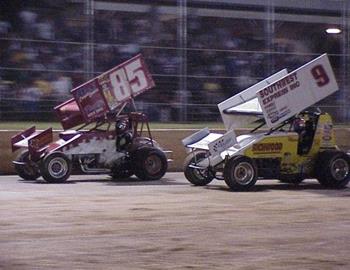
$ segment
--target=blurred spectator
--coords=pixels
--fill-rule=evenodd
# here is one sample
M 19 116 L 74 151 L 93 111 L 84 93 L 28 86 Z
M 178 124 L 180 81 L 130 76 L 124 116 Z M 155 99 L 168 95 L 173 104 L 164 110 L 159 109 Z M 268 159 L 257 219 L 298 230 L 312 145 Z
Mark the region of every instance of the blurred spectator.
M 32 84 L 33 85 L 25 86 L 21 89 L 20 90 L 19 96 L 21 103 L 22 107 L 21 109 L 26 113 L 30 114 L 34 113 L 38 113 L 39 106 L 40 104 L 39 102 L 42 96 L 42 94 L 39 89 L 39 88 Z
M 6 37 L 9 33 L 11 29 L 11 25 L 8 21 L 0 20 L 0 36 L 4 36 Z
M 28 9 L 24 9 L 18 13 L 18 17 L 20 18 L 20 22 L 19 22 L 22 36 L 27 37 L 33 38 L 33 33 L 36 33 L 35 25 L 37 20 L 38 15 L 37 13 L 33 11 Z
M 150 4 L 146 1 L 139 1 L 128 9 L 128 1 L 120 1 L 121 10 L 95 9 L 94 15 L 86 13 L 86 5 L 80 1 L 52 1 L 48 0 L 34 1 L 4 0 L 0 20 L 0 75 L 3 80 L 0 84 L 0 91 L 10 89 L 21 99 L 26 110 L 33 111 L 45 105 L 48 111 L 55 105 L 70 97 L 70 90 L 87 80 L 115 66 L 138 53 L 142 52 L 156 82 L 155 89 L 141 96 L 140 101 L 151 105 L 144 105 L 151 113 L 154 119 L 163 120 L 173 118 L 184 104 L 210 104 L 217 111 L 216 104 L 226 98 L 244 89 L 271 73 L 271 69 L 278 70 L 286 67 L 292 69 L 306 62 L 314 50 L 326 51 L 330 48 L 338 53 L 339 40 L 335 39 L 324 42 L 325 37 L 317 34 L 312 34 L 312 42 L 300 38 L 294 23 L 284 23 L 282 28 L 277 29 L 270 46 L 266 48 L 267 40 L 264 20 L 229 17 L 220 15 L 200 16 L 195 8 L 188 9 L 187 29 L 180 29 L 179 15 L 173 5 Z M 304 24 L 303 34 L 312 32 L 312 24 Z M 10 10 L 3 9 L 7 3 Z M 187 54 L 187 63 L 182 61 Z M 338 56 L 334 61 L 339 64 Z M 200 114 L 205 115 L 206 108 Z M 5 87 L 3 81 L 9 82 Z M 184 79 L 186 84 L 180 84 Z M 187 70 L 186 74 L 179 73 Z
M 52 19 L 48 18 L 42 18 L 41 20 L 34 24 L 34 28 L 37 33 L 37 38 L 39 39 L 43 39 L 50 40 L 55 39 L 55 31 Z
M 52 93 L 57 101 L 62 102 L 63 102 L 71 98 L 70 90 L 74 87 L 72 87 L 72 82 L 71 78 L 62 74 L 55 80 L 53 80 L 51 84 L 52 88 Z

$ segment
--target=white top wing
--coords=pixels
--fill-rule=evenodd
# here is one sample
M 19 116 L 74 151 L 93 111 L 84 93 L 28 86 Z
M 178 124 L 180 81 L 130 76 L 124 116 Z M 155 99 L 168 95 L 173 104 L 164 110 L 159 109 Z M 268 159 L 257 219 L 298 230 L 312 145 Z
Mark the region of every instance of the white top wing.
M 258 97 L 253 99 L 239 105 L 235 106 L 225 110 L 224 113 L 227 114 L 238 114 L 257 115 L 263 115 L 261 107 L 258 101 Z
M 269 85 L 283 77 L 288 74 L 287 70 L 285 69 L 276 73 L 254 85 L 239 93 L 227 99 L 219 104 L 218 105 L 219 110 L 221 115 L 226 129 L 228 130 L 232 128 L 237 126 L 242 121 L 237 121 L 236 117 L 229 114 L 242 112 L 240 113 L 245 114 L 261 114 L 262 111 L 258 102 L 256 93 L 261 89 Z
M 271 128 L 276 126 L 296 114 L 311 106 L 339 89 L 331 66 L 327 54 L 324 54 L 319 57 L 311 61 L 280 79 L 258 91 L 257 96 L 265 118 L 267 125 Z

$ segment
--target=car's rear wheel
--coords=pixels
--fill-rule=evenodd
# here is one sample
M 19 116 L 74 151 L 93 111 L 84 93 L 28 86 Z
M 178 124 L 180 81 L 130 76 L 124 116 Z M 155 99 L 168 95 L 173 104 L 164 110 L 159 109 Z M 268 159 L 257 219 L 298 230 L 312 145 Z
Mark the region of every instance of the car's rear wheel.
M 55 152 L 48 154 L 43 160 L 41 164 L 40 170 L 44 179 L 48 182 L 53 183 L 61 183 L 66 181 L 69 177 L 71 172 L 72 166 L 70 159 L 64 154 L 60 152 Z
M 243 156 L 238 156 L 227 161 L 225 165 L 224 172 L 224 179 L 226 183 L 232 190 L 239 191 L 246 191 L 252 188 L 255 184 L 257 180 L 257 169 L 255 164 L 253 160 L 247 157 Z
M 325 151 L 320 153 L 318 158 L 316 162 L 315 173 L 316 177 L 320 184 L 328 188 L 343 188 L 349 183 L 350 179 L 350 159 L 348 155 L 340 151 Z
M 187 156 L 184 162 L 184 173 L 187 180 L 194 185 L 199 186 L 204 186 L 210 183 L 214 178 L 214 176 L 209 169 L 209 168 L 202 169 L 200 168 L 196 168 L 198 163 L 206 158 L 207 152 L 205 151 L 197 150 Z
M 163 177 L 167 170 L 167 165 L 168 167 L 166 155 L 159 149 L 154 147 L 143 147 L 136 150 L 133 154 L 132 160 L 134 163 L 134 172 L 136 176 L 142 180 L 158 180 Z
M 35 163 L 29 159 L 29 152 L 28 150 L 24 150 L 19 154 L 15 160 L 15 161 L 21 163 L 25 163 L 23 164 L 16 164 L 15 162 L 15 170 L 16 172 L 22 179 L 27 180 L 36 180 L 39 176 L 40 178 L 40 172 L 38 167 L 36 163 Z

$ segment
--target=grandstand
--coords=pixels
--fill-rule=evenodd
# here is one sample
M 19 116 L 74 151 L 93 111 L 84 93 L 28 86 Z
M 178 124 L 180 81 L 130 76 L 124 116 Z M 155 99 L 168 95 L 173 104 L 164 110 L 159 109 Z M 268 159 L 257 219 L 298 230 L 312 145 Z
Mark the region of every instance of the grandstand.
M 43 0 L 1 0 L 0 8 L 0 120 L 55 120 L 52 107 L 67 99 L 72 88 L 114 66 L 140 52 L 144 55 L 156 83 L 156 88 L 137 99 L 137 107 L 149 114 L 151 120 L 163 122 L 182 121 L 218 121 L 219 115 L 216 104 L 282 68 L 292 69 L 325 52 L 329 54 L 341 91 L 321 102 L 320 106 L 334 115 L 337 123 L 348 123 L 350 119 L 348 111 L 350 70 L 348 60 L 350 53 L 349 41 L 350 5 L 349 1 L 313 0 L 308 1 L 236 0 L 176 0 L 158 0 L 154 1 L 138 0 L 119 1 L 111 0 L 61 0 L 57 1 Z M 342 33 L 330 35 L 325 32 L 328 27 L 338 27 Z

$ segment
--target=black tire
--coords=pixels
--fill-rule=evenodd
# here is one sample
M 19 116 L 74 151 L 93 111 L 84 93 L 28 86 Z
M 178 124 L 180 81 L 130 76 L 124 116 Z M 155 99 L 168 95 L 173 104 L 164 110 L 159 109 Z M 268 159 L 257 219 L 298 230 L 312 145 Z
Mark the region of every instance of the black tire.
M 243 156 L 239 156 L 232 158 L 225 164 L 224 173 L 224 179 L 226 183 L 232 190 L 239 191 L 247 191 L 251 189 L 255 184 L 257 180 L 257 168 L 253 160 L 247 157 Z
M 318 158 L 316 162 L 315 171 L 315 175 L 319 183 L 325 187 L 330 188 L 343 188 L 349 183 L 350 179 L 350 159 L 348 155 L 340 151 L 325 151 L 320 153 Z
M 64 154 L 60 152 L 55 152 L 48 154 L 43 160 L 40 167 L 40 170 L 44 179 L 48 182 L 53 183 L 60 183 L 64 182 L 69 178 L 72 168 L 72 164 L 69 158 Z
M 16 157 L 15 161 L 20 162 L 27 163 L 24 165 L 16 164 L 14 165 L 16 173 L 23 179 L 26 180 L 36 180 L 39 176 L 40 178 L 40 172 L 38 167 L 36 163 L 35 163 L 29 159 L 29 152 L 28 150 L 24 150 Z
M 206 158 L 207 151 L 197 150 L 187 156 L 184 162 L 184 174 L 187 180 L 191 183 L 196 186 L 204 186 L 208 184 L 214 179 L 214 175 L 210 172 L 209 168 L 201 170 L 201 169 L 192 168 L 191 165 L 195 165 L 199 162 Z
M 126 179 L 134 175 L 134 172 L 132 168 L 130 159 L 128 158 L 120 158 L 114 163 L 111 169 L 111 174 L 112 180 L 119 180 Z
M 133 154 L 133 158 L 132 158 L 134 166 L 134 172 L 137 177 L 142 180 L 158 180 L 163 177 L 167 170 L 168 165 L 166 156 L 160 149 L 152 147 L 144 147 L 136 150 Z

